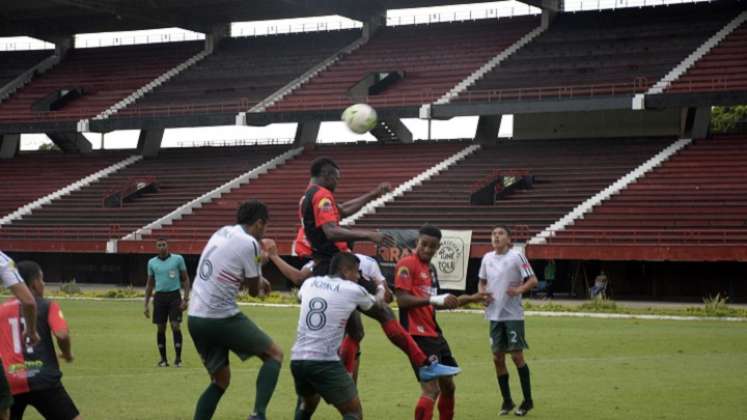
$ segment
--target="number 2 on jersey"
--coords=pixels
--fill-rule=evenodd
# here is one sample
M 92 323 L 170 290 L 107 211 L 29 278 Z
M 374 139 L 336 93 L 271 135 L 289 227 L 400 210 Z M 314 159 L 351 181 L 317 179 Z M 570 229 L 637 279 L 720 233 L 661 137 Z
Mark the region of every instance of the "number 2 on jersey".
M 313 331 L 321 330 L 326 324 L 326 316 L 325 312 L 328 306 L 328 304 L 324 298 L 316 297 L 309 301 L 309 311 L 306 316 L 306 323 L 308 328 Z

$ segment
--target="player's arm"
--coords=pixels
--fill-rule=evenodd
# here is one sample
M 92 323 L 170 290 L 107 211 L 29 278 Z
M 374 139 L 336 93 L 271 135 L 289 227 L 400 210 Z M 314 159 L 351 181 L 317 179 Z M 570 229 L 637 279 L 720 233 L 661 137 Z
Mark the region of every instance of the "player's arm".
M 392 190 L 390 183 L 381 183 L 374 189 L 367 193 L 356 198 L 343 203 L 338 206 L 341 216 L 344 217 L 350 216 L 358 211 L 368 202 Z
M 336 223 L 327 223 L 320 226 L 329 240 L 335 242 L 362 241 L 368 241 L 376 243 L 384 243 L 387 245 L 393 245 L 393 240 L 389 236 L 377 231 L 354 229 L 345 228 L 340 226 Z
M 276 243 L 270 239 L 262 239 L 263 253 L 268 259 L 274 263 L 274 264 L 284 276 L 296 285 L 301 285 L 303 281 L 312 275 L 312 270 L 306 266 L 299 270 L 288 263 L 279 256 Z
M 186 309 L 189 300 L 190 292 L 190 280 L 185 263 L 183 257 L 182 257 L 179 263 L 179 267 L 181 280 L 181 287 L 183 291 L 182 309 Z
M 247 289 L 249 294 L 253 297 L 263 297 L 271 292 L 271 285 L 269 281 L 260 275 L 255 277 L 245 278 L 243 283 L 243 287 Z
M 39 342 L 40 339 L 37 332 L 37 320 L 36 315 L 37 311 L 37 307 L 35 299 L 28 287 L 23 283 L 17 283 L 10 286 L 10 290 L 19 301 L 21 303 L 23 315 L 26 325 L 24 336 L 30 345 L 34 345 Z
M 527 292 L 535 288 L 538 284 L 538 280 L 535 275 L 532 275 L 527 278 L 524 281 L 520 286 L 515 287 L 511 287 L 507 289 L 507 293 L 511 296 L 517 296 L 522 295 Z
M 522 284 L 516 287 L 509 287 L 506 293 L 510 296 L 520 296 L 536 287 L 538 283 L 538 281 L 533 271 L 529 262 L 523 254 L 519 254 L 515 262 L 517 268 L 521 274 L 523 280 Z
M 147 278 L 145 290 L 144 311 L 144 315 L 146 318 L 150 318 L 149 309 L 150 301 L 152 296 L 154 285 L 154 279 L 153 275 L 149 273 Z
M 49 307 L 47 319 L 47 322 L 56 340 L 60 352 L 59 356 L 68 362 L 72 362 L 74 358 L 73 357 L 71 345 L 71 340 L 67 323 L 62 315 L 62 311 L 56 301 L 52 301 Z

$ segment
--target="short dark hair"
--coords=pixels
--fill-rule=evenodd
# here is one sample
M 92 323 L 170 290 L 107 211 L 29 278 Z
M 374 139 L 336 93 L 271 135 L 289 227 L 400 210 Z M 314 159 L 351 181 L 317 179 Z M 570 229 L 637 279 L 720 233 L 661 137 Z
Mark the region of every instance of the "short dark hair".
M 156 242 L 168 242 L 167 238 L 163 237 L 159 237 Z
M 512 237 L 512 232 L 509 226 L 504 224 L 498 224 L 494 226 L 492 230 L 494 231 L 494 230 L 499 228 L 504 230 L 506 233 L 508 237 Z
M 250 199 L 240 205 L 237 212 L 237 224 L 246 225 L 253 225 L 257 220 L 269 221 L 269 215 L 267 207 L 261 202 L 257 200 Z
M 427 223 L 423 225 L 422 225 L 420 229 L 419 230 L 419 235 L 425 235 L 429 236 L 434 237 L 440 240 L 442 237 L 442 233 L 440 229 L 434 225 Z
M 310 173 L 311 177 L 317 177 L 321 175 L 323 170 L 326 166 L 331 166 L 339 170 L 338 164 L 332 159 L 328 157 L 319 157 L 312 162 L 310 169 Z
M 42 270 L 40 265 L 34 261 L 29 260 L 25 260 L 17 263 L 17 269 L 20 275 L 23 279 L 26 284 L 29 285 L 35 281 L 41 276 Z
M 342 270 L 348 268 L 352 268 L 359 264 L 359 259 L 355 254 L 348 252 L 339 252 L 331 260 L 329 269 L 330 273 L 335 274 L 341 274 Z

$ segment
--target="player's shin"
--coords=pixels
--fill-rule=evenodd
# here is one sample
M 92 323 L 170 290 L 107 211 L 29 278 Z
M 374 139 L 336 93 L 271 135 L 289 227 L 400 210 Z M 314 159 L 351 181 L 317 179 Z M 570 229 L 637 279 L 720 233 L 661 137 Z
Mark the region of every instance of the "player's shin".
M 210 383 L 210 384 L 200 397 L 197 404 L 195 413 L 194 420 L 210 420 L 215 412 L 217 405 L 225 391 L 213 382 Z
M 439 420 L 453 420 L 454 416 L 455 402 L 454 394 L 448 395 L 445 393 L 441 393 L 438 400 Z
M 416 366 L 424 366 L 427 362 L 427 357 L 417 344 L 412 338 L 394 318 L 382 323 L 382 329 L 390 341 L 404 352 L 409 357 L 412 364 Z
M 435 401 L 427 395 L 421 395 L 416 407 L 415 416 L 415 420 L 432 420 Z
M 254 413 L 257 417 L 265 418 L 266 414 L 266 410 L 276 386 L 281 368 L 281 362 L 273 358 L 267 358 L 260 369 L 257 377 L 256 388 L 256 395 Z

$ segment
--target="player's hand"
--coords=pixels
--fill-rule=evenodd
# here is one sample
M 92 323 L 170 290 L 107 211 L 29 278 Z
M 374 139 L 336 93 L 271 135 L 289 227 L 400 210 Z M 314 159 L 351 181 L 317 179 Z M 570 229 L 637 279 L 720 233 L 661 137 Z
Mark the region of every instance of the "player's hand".
M 276 243 L 273 239 L 268 239 L 266 238 L 261 240 L 262 244 L 263 250 L 267 255 L 269 257 L 277 256 L 278 255 L 278 251 Z
M 509 296 L 514 297 L 519 296 L 522 294 L 519 288 L 517 287 L 509 287 L 506 292 Z
M 180 309 L 183 313 L 188 307 L 189 301 L 187 300 L 182 300 L 181 304 L 180 305 Z
M 262 276 L 259 280 L 259 288 L 258 295 L 259 297 L 263 297 L 270 294 L 272 289 L 271 290 L 271 285 L 269 281 L 263 277 Z
M 482 293 L 477 293 L 478 301 L 479 302 L 488 305 L 493 302 L 494 298 L 493 299 L 492 293 L 486 292 L 480 292 Z
M 391 290 L 389 287 L 385 287 L 384 300 L 387 304 L 389 304 L 393 302 L 394 298 L 394 296 Z
M 379 195 L 382 195 L 392 191 L 392 187 L 391 183 L 385 182 L 378 184 L 377 191 Z
M 451 294 L 448 294 L 445 299 L 444 304 L 443 306 L 447 309 L 454 309 L 458 307 L 459 306 L 459 302 L 457 297 Z
M 144 309 L 144 315 L 146 319 L 151 317 L 150 316 L 149 307 L 146 305 Z
M 74 360 L 74 356 L 71 354 L 66 354 L 61 352 L 61 353 L 58 354 L 58 357 L 63 359 L 64 360 L 68 363 L 72 363 Z
M 371 241 L 379 245 L 386 247 L 392 247 L 396 245 L 396 243 L 393 237 L 387 234 L 385 234 L 379 231 L 375 231 L 371 233 L 370 238 Z
M 27 344 L 27 345 L 32 347 L 39 343 L 40 339 L 40 337 L 37 332 L 38 331 L 33 330 L 35 331 L 24 331 L 24 340 Z

